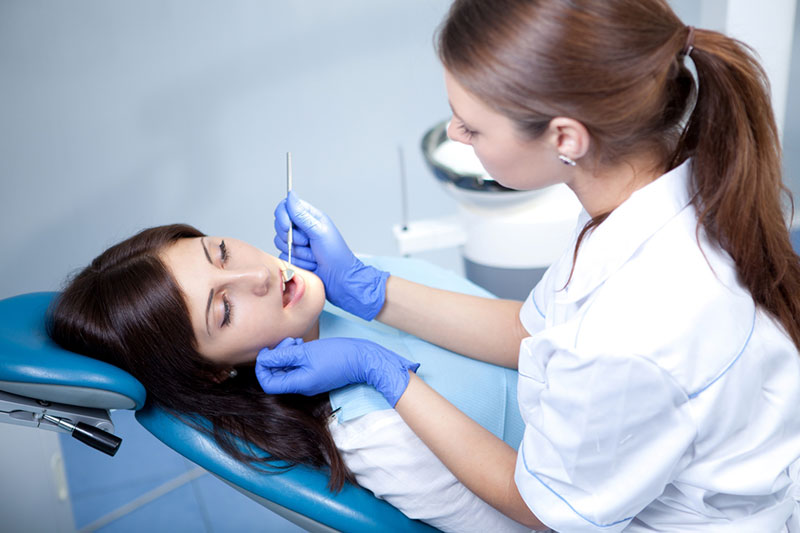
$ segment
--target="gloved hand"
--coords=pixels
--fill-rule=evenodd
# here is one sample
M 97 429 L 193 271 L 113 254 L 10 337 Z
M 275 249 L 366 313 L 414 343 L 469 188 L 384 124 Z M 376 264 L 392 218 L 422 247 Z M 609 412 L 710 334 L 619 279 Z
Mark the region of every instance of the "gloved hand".
M 386 281 L 390 274 L 365 264 L 352 253 L 334 224 L 326 215 L 298 197 L 291 190 L 287 197 L 279 203 L 275 210 L 275 245 L 282 252 L 280 256 L 285 261 L 288 257 L 288 228 L 294 223 L 292 255 L 293 264 L 316 273 L 324 284 L 328 300 L 335 305 L 366 320 L 372 320 L 381 310 L 385 301 Z
M 420 363 L 414 363 L 387 349 L 368 340 L 352 338 L 329 338 L 303 343 L 302 339 L 286 338 L 271 350 L 267 348 L 260 351 L 256 361 L 255 372 L 262 389 L 269 394 L 297 393 L 310 396 L 335 389 L 353 383 L 366 383 L 375 387 L 393 408 L 409 384 L 408 370 L 416 371 Z

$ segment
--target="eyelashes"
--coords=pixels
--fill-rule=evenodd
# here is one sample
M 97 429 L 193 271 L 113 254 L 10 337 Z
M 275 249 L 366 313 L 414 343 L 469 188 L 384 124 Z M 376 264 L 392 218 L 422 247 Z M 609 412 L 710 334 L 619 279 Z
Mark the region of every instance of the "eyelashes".
M 221 240 L 220 245 L 219 244 L 221 262 L 224 264 L 230 259 L 230 253 L 228 250 L 224 240 Z
M 233 312 L 233 304 L 227 297 L 223 295 L 223 319 L 220 327 L 224 327 L 230 325 Z M 224 240 L 221 240 L 219 246 L 221 263 L 223 267 L 229 261 L 231 256 Z
M 227 297 L 223 296 L 224 315 L 221 327 L 225 327 L 231 323 L 231 318 L 233 309 L 233 305 L 231 301 Z
M 459 121 L 458 127 L 461 132 L 469 139 L 473 138 L 477 133 L 477 131 L 472 130 L 467 127 L 463 122 Z

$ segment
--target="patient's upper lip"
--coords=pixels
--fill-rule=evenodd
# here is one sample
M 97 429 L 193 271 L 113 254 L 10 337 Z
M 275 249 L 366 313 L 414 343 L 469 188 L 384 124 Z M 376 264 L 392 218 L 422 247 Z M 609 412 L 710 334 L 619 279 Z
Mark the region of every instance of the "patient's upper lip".
M 303 297 L 305 290 L 305 281 L 301 275 L 296 272 L 294 276 L 291 281 L 293 282 L 294 286 L 294 293 L 291 300 L 287 302 L 284 308 L 288 308 L 294 305 Z
M 278 271 L 278 277 L 281 283 L 281 293 L 285 292 L 286 282 L 285 277 L 285 273 L 288 268 L 287 264 L 281 260 L 279 264 Z

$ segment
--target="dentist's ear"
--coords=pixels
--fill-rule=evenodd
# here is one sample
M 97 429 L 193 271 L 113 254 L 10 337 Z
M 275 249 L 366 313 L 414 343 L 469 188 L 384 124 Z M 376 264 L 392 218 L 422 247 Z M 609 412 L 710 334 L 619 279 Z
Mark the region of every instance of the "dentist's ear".
M 548 136 L 554 146 L 556 153 L 560 154 L 574 161 L 576 161 L 588 153 L 591 143 L 591 137 L 586 127 L 580 122 L 574 119 L 566 117 L 556 117 L 550 121 L 548 128 Z

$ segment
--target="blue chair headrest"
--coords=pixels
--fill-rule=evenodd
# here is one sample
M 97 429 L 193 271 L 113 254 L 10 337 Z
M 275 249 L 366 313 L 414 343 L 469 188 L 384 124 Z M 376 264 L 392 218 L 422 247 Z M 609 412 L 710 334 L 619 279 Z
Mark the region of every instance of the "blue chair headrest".
M 112 365 L 65 350 L 57 345 L 47 334 L 45 324 L 46 310 L 58 292 L 40 292 L 25 294 L 0 300 L 0 390 L 32 398 L 78 406 L 105 409 L 139 409 L 144 405 L 146 396 L 144 386 L 130 374 Z

